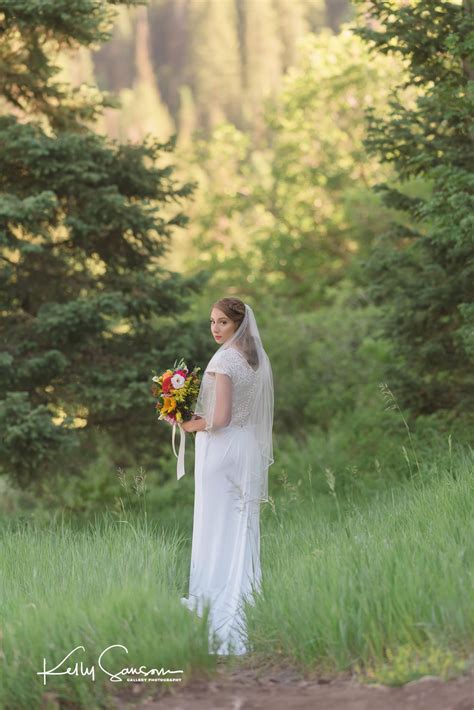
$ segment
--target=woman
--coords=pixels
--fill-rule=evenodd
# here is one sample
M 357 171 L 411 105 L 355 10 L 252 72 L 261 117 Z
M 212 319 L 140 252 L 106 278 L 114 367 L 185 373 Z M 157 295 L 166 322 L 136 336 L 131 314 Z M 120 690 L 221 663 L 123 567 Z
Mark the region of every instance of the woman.
M 204 373 L 193 419 L 180 425 L 186 432 L 196 432 L 195 479 L 195 498 L 189 596 L 181 598 L 182 603 L 202 616 L 205 607 L 209 609 L 210 642 L 212 647 L 216 644 L 218 654 L 244 654 L 248 650 L 245 624 L 244 599 L 252 603 L 252 595 L 261 589 L 260 542 L 260 502 L 268 500 L 268 468 L 273 462 L 272 430 L 274 397 L 271 365 L 263 347 L 252 308 L 237 298 L 224 298 L 213 304 L 210 319 L 212 336 L 221 346 L 212 357 Z

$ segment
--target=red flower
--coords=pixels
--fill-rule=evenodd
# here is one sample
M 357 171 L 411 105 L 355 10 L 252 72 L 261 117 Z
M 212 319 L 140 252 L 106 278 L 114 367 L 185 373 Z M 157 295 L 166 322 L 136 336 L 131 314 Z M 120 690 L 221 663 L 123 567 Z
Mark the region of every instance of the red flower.
M 163 393 L 168 393 L 170 389 L 171 385 L 171 379 L 172 375 L 168 375 L 163 378 L 162 389 Z

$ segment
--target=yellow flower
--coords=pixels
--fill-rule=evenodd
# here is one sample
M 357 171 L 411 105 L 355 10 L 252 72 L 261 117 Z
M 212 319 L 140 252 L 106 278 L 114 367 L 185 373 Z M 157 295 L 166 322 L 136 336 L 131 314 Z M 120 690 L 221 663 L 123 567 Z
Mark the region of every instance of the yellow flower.
M 164 399 L 164 403 L 162 409 L 163 414 L 167 414 L 175 410 L 176 408 L 176 401 L 172 398 L 165 397 Z

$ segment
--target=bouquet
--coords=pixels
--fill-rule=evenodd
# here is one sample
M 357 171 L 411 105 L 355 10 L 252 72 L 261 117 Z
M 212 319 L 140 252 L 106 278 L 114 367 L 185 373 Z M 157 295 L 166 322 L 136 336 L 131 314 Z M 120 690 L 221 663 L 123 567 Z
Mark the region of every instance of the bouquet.
M 198 394 L 200 385 L 199 366 L 190 371 L 183 359 L 175 362 L 172 369 L 168 369 L 161 375 L 153 377 L 152 394 L 159 399 L 155 407 L 159 414 L 158 420 L 164 420 L 173 425 L 191 419 Z
M 179 454 L 176 453 L 175 444 L 175 434 L 177 425 L 192 418 L 194 408 L 200 388 L 200 368 L 196 366 L 192 369 L 188 368 L 183 358 L 175 361 L 172 369 L 168 369 L 162 375 L 153 375 L 152 380 L 153 384 L 151 389 L 152 393 L 158 400 L 155 407 L 159 414 L 158 419 L 167 421 L 173 426 L 172 443 L 174 453 L 178 460 L 177 469 L 177 479 L 184 475 L 185 432 L 181 429 Z

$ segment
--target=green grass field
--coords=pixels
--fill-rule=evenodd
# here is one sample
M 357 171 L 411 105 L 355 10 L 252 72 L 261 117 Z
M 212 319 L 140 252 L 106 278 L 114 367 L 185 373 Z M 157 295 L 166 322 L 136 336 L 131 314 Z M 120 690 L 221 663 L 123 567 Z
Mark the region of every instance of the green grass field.
M 428 673 L 449 677 L 462 671 L 471 660 L 474 647 L 474 486 L 472 449 L 465 449 L 445 460 L 420 466 L 420 472 L 408 483 L 380 491 L 369 500 L 338 499 L 330 476 L 328 494 L 314 494 L 312 484 L 284 489 L 261 512 L 263 591 L 255 606 L 248 609 L 249 633 L 255 656 L 254 662 L 288 664 L 309 671 L 335 672 L 353 668 L 363 680 L 399 684 Z M 105 514 L 79 529 L 57 517 L 48 524 L 3 519 L 0 541 L 1 704 L 5 709 L 38 707 L 45 692 L 88 708 L 101 706 L 107 694 L 127 685 L 125 681 L 112 683 L 98 665 L 100 652 L 116 643 L 129 649 L 112 648 L 107 654 L 108 669 L 116 671 L 128 666 L 183 669 L 183 683 L 195 673 L 212 671 L 217 656 L 208 655 L 206 622 L 191 615 L 180 605 L 179 596 L 186 592 L 190 550 L 189 534 L 161 526 L 144 511 L 129 515 L 125 508 L 122 515 Z M 72 673 L 47 677 L 43 685 L 43 657 L 49 671 L 76 647 L 81 646 L 57 671 L 72 669 Z M 95 679 L 81 673 L 81 669 L 95 667 Z

